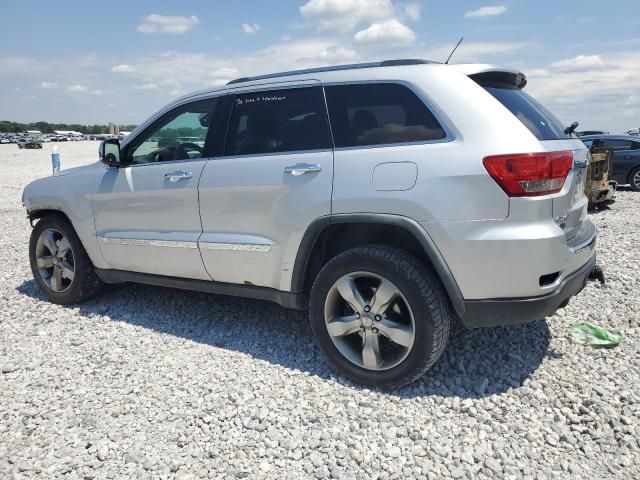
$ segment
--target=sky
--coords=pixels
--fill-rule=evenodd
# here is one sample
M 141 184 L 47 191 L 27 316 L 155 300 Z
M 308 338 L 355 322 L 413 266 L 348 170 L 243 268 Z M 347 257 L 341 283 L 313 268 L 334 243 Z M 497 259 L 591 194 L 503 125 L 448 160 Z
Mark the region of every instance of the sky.
M 640 126 L 640 17 L 637 0 L 609 0 L 605 6 L 600 0 L 509 0 L 492 2 L 467 0 L 297 0 L 262 1 L 254 0 L 195 0 L 139 2 L 113 0 L 97 5 L 85 0 L 41 1 L 4 2 L 0 19 L 0 120 L 81 123 L 139 123 L 173 99 L 188 92 L 222 84 L 236 77 L 301 68 L 395 58 L 424 58 L 443 62 L 461 35 L 465 37 L 451 63 L 488 63 L 519 68 L 530 79 L 525 90 L 540 100 L 564 122 L 580 121 L 580 129 L 603 129 L 616 133 Z

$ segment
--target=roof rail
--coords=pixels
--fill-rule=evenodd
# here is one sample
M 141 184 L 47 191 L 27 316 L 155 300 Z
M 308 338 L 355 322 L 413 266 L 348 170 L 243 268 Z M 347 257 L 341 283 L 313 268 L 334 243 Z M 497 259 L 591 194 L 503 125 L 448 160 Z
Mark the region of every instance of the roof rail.
M 319 67 L 307 69 L 286 71 L 282 72 L 255 76 L 251 77 L 242 77 L 229 81 L 227 85 L 259 80 L 295 75 L 323 72 L 327 72 L 354 69 L 382 67 L 392 66 L 415 65 L 441 63 L 433 61 L 420 59 L 392 59 L 383 61 L 352 64 L 337 65 L 324 67 Z

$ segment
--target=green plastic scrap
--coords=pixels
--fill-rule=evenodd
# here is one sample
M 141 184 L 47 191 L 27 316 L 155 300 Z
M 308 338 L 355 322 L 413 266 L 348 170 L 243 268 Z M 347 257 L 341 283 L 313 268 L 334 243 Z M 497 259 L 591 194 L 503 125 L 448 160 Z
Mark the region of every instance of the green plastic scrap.
M 604 329 L 585 322 L 571 324 L 571 331 L 575 340 L 581 344 L 601 348 L 611 348 L 617 346 L 621 341 L 620 336 L 611 333 Z

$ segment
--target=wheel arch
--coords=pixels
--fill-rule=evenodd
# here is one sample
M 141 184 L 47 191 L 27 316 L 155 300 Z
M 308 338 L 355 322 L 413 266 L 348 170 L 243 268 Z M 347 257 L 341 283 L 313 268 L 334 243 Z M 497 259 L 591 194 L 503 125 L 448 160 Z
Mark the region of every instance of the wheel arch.
M 291 287 L 291 292 L 305 292 L 309 291 L 314 278 L 326 261 L 341 252 L 353 247 L 367 243 L 374 243 L 392 245 L 405 249 L 424 262 L 432 268 L 440 280 L 448 295 L 454 309 L 459 316 L 465 313 L 464 299 L 452 273 L 434 242 L 419 224 L 409 218 L 391 214 L 339 214 L 317 218 L 307 229 L 300 244 L 293 268 Z
M 63 210 L 54 208 L 47 207 L 45 208 L 38 208 L 28 211 L 27 215 L 30 221 L 32 226 L 34 221 L 42 218 L 46 216 L 50 216 L 55 215 L 62 217 L 73 227 L 73 223 L 70 218 Z

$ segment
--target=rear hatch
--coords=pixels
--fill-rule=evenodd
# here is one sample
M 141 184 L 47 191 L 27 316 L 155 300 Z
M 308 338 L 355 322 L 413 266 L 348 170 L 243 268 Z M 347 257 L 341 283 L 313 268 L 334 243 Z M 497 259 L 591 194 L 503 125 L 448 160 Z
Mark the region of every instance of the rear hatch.
M 565 133 L 565 128 L 559 120 L 539 102 L 522 90 L 527 82 L 525 75 L 515 70 L 489 68 L 469 75 L 525 125 L 540 142 L 542 152 L 572 152 L 573 163 L 559 192 L 551 193 L 553 218 L 564 231 L 568 240 L 572 238 L 579 232 L 587 212 L 587 199 L 585 192 L 586 173 L 589 161 L 589 151 L 579 138 L 572 133 Z

